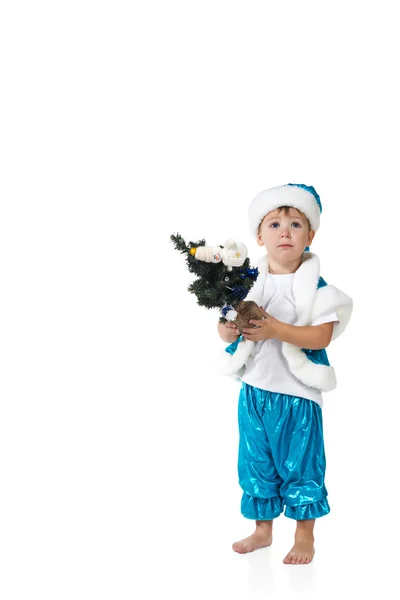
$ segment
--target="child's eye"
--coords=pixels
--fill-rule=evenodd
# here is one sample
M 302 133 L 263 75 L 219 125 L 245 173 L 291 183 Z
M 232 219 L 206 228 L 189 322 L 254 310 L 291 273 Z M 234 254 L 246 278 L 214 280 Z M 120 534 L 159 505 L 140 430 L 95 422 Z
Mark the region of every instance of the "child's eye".
M 276 225 L 279 226 L 279 223 L 278 222 L 274 222 L 270 224 L 270 227 L 274 227 L 275 228 L 274 226 Z
M 293 222 L 292 225 L 297 228 L 301 227 L 301 224 L 297 222 Z

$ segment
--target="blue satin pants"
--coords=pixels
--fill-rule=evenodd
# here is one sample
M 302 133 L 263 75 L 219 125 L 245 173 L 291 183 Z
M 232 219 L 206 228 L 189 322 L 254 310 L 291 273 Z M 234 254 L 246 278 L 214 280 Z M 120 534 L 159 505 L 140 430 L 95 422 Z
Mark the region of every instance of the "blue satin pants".
M 240 437 L 238 467 L 240 485 L 243 490 L 241 505 L 241 512 L 247 518 L 257 520 L 270 520 L 279 516 L 285 507 L 285 516 L 297 520 L 306 520 L 320 517 L 330 512 L 324 480 L 326 463 L 324 449 L 321 407 L 314 401 L 298 397 L 266 391 L 242 382 L 242 386 L 239 397 L 239 431 Z

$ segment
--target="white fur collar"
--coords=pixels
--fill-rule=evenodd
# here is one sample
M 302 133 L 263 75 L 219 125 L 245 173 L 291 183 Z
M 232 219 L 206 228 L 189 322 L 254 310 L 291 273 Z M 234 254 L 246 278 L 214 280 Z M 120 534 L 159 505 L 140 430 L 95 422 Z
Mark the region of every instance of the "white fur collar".
M 308 323 L 311 315 L 311 310 L 317 287 L 320 275 L 320 262 L 318 256 L 310 252 L 303 254 L 302 263 L 295 273 L 293 281 L 293 294 L 295 299 L 297 319 L 296 325 L 304 325 Z M 261 303 L 265 280 L 268 275 L 268 265 L 269 267 L 268 254 L 258 260 L 255 264 L 259 270 L 259 275 L 255 284 L 247 296 L 245 300 L 253 300 L 259 304 Z
M 337 338 L 343 332 L 349 321 L 352 310 L 352 300 L 345 294 L 333 286 L 328 285 L 317 290 L 320 273 L 320 261 L 315 254 L 309 252 L 303 254 L 302 263 L 295 273 L 293 281 L 293 294 L 295 299 L 297 320 L 295 326 L 305 326 L 321 315 L 336 311 L 340 321 L 334 329 L 332 340 Z M 325 391 L 333 390 L 336 386 L 336 377 L 334 367 L 313 363 L 302 349 L 285 342 L 282 345 L 282 352 L 288 363 L 289 370 L 301 381 L 306 385 Z M 243 339 L 239 344 L 236 352 L 232 355 L 224 351 L 219 362 L 218 371 L 222 374 L 230 375 L 239 379 L 245 370 L 245 366 L 255 343 Z M 247 296 L 245 300 L 252 300 L 261 305 L 265 280 L 268 275 L 268 255 L 264 255 L 255 264 L 259 270 L 259 277 Z

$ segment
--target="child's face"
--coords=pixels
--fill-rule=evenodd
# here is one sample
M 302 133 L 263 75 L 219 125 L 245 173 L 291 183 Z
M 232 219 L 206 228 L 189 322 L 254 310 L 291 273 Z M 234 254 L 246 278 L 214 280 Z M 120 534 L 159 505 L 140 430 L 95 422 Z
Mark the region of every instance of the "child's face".
M 295 208 L 290 208 L 287 213 L 278 208 L 265 216 L 260 226 L 257 241 L 258 245 L 265 246 L 267 253 L 277 261 L 282 264 L 291 262 L 296 259 L 300 258 L 304 251 L 305 247 L 310 245 L 316 233 L 309 228 L 308 221 L 304 214 Z

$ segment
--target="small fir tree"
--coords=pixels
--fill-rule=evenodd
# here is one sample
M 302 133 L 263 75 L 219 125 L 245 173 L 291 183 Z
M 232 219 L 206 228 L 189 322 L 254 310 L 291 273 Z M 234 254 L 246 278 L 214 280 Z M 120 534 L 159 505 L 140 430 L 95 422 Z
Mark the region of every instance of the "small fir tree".
M 246 254 L 246 259 L 224 258 L 224 246 L 208 247 L 204 239 L 198 241 L 186 243 L 182 236 L 178 233 L 170 237 L 176 250 L 185 255 L 187 267 L 191 273 L 195 274 L 197 278 L 189 285 L 188 291 L 196 295 L 198 304 L 207 308 L 219 308 L 221 312 L 220 321 L 233 320 L 241 332 L 244 327 L 255 327 L 248 323 L 248 319 L 262 319 L 261 311 L 255 302 L 243 301 L 258 277 L 258 268 L 250 268 L 250 262 L 247 256 L 247 249 L 240 243 Z M 241 266 L 230 266 L 231 262 L 236 260 L 242 263 Z M 235 249 L 234 240 L 229 240 Z M 238 251 L 235 256 L 241 256 Z

